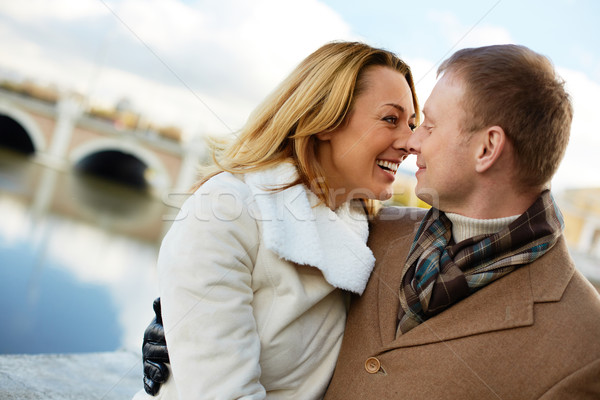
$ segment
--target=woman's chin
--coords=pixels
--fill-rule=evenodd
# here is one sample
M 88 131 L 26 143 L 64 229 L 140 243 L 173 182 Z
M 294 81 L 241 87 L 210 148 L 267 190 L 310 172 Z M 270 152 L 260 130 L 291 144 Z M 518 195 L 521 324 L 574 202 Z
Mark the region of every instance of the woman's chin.
M 383 201 L 389 200 L 392 196 L 393 194 L 393 190 L 392 192 L 391 188 L 388 190 L 384 190 L 386 191 L 381 192 L 377 198 L 378 200 Z
M 391 198 L 393 194 L 393 190 L 392 186 L 386 187 L 379 186 L 378 188 L 373 187 L 358 189 L 353 189 L 352 194 L 349 198 L 358 199 L 356 198 L 367 199 L 384 201 Z

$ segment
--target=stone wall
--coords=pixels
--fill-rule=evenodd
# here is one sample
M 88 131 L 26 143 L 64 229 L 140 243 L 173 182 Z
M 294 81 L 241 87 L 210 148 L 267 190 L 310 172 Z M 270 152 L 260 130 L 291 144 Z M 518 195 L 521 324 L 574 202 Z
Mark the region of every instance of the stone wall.
M 123 351 L 103 353 L 45 354 L 35 355 L 0 355 L 0 399 L 7 400 L 17 399 L 22 400 L 37 399 L 52 400 L 120 400 L 131 399 L 135 393 L 143 388 L 141 355 Z

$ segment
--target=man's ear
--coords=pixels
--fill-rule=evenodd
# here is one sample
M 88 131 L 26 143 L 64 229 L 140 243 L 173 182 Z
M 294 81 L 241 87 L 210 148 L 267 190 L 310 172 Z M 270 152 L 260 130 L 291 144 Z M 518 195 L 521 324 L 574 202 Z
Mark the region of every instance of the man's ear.
M 493 126 L 488 128 L 483 132 L 481 134 L 480 141 L 477 148 L 476 159 L 476 171 L 480 173 L 484 172 L 493 166 L 501 156 L 507 141 L 506 135 L 503 129 L 498 126 Z

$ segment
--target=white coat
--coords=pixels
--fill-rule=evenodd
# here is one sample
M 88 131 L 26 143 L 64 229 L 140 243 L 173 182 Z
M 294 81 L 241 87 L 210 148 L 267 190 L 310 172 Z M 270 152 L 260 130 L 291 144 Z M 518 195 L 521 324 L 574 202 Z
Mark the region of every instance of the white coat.
M 239 175 L 222 173 L 212 178 L 187 200 L 163 241 L 159 256 L 158 267 L 164 326 L 171 362 L 172 375 L 154 399 L 322 399 L 332 374 L 341 344 L 347 309 L 345 290 L 362 294 L 374 265 L 374 256 L 366 245 L 368 226 L 364 212 L 356 202 L 346 203 L 334 212 L 318 202 L 318 198 L 301 184 L 282 191 L 269 190 L 292 181 L 297 175 L 295 168 L 286 163 L 267 170 Z M 150 398 L 141 390 L 135 398 Z

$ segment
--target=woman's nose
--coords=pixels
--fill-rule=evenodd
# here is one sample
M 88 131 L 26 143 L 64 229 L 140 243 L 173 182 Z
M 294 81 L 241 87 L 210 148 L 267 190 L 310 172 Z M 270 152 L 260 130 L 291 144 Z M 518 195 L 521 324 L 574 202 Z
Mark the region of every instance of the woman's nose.
M 423 128 L 420 126 L 415 129 L 415 130 L 412 135 L 408 138 L 407 143 L 407 151 L 412 154 L 417 154 L 420 152 L 420 148 L 421 144 Z
M 397 136 L 392 145 L 394 149 L 399 150 L 403 150 L 408 152 L 408 148 L 407 143 L 409 139 L 413 132 L 411 128 L 407 126 L 407 127 L 403 129 L 399 129 L 398 132 Z

